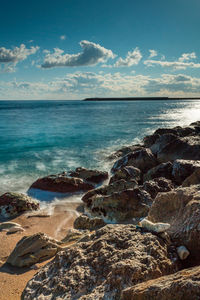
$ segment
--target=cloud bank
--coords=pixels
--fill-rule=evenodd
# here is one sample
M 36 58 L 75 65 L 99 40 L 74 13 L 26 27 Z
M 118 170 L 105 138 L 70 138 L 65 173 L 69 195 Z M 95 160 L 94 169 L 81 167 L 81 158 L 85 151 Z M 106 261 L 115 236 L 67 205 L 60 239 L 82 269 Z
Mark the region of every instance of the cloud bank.
M 91 66 L 94 65 L 98 64 L 98 63 L 107 61 L 110 58 L 114 58 L 115 56 L 112 51 L 92 42 L 86 41 L 81 41 L 80 44 L 83 50 L 81 53 L 75 54 L 64 54 L 64 51 L 58 48 L 54 48 L 54 53 L 50 53 L 46 54 L 43 64 L 41 66 L 42 68 L 65 67 Z

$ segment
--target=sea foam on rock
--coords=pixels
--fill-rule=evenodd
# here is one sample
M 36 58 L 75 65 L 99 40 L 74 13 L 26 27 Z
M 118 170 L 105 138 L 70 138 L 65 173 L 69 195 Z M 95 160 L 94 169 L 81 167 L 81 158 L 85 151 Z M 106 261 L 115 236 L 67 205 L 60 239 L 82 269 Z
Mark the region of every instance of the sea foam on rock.
M 137 283 L 169 274 L 177 270 L 177 257 L 168 247 L 162 239 L 150 233 L 141 233 L 132 225 L 108 225 L 98 230 L 91 236 L 87 242 L 81 242 L 57 254 L 55 259 L 42 268 L 28 283 L 22 295 L 22 299 L 26 300 L 30 299 L 34 300 L 39 299 L 70 299 L 91 300 L 110 299 L 108 300 L 120 299 L 122 290 Z

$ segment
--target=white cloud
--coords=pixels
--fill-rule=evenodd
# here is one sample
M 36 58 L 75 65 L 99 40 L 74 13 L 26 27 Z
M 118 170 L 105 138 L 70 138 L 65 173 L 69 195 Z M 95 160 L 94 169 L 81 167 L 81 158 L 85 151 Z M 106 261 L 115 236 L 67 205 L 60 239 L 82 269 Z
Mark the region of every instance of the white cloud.
M 20 47 L 16 47 L 12 49 L 8 49 L 4 47 L 1 47 L 0 50 L 0 63 L 17 63 L 24 60 L 30 55 L 36 53 L 36 52 L 39 48 L 38 46 L 34 47 L 32 47 L 29 49 L 23 44 L 21 44 Z
M 66 40 L 66 35 L 61 35 L 60 38 L 62 40 Z
M 120 57 L 117 61 L 114 66 L 117 67 L 129 67 L 135 65 L 137 65 L 140 61 L 142 57 L 142 55 L 139 49 L 138 48 L 137 46 L 132 52 L 130 50 L 128 53 L 125 59 L 124 59 Z
M 156 50 L 152 50 L 154 49 L 150 50 L 152 49 L 149 50 L 150 53 L 149 58 L 152 58 L 158 55 Z
M 162 67 L 168 67 L 172 68 L 176 70 L 180 69 L 193 68 L 200 68 L 200 63 L 196 63 L 192 61 L 191 60 L 196 58 L 196 54 L 193 52 L 191 53 L 186 53 L 182 54 L 180 58 L 179 57 L 177 61 L 173 61 L 159 60 L 149 60 L 149 59 L 144 61 L 144 64 L 148 66 L 149 67 L 153 66 L 158 65 Z
M 112 51 L 92 42 L 86 41 L 81 41 L 80 44 L 83 50 L 83 52 L 76 54 L 64 54 L 64 51 L 58 48 L 54 48 L 54 53 L 50 53 L 46 55 L 43 64 L 40 66 L 43 68 L 64 67 L 86 66 L 96 65 L 97 63 L 106 61 L 110 58 L 114 58 L 115 56 Z

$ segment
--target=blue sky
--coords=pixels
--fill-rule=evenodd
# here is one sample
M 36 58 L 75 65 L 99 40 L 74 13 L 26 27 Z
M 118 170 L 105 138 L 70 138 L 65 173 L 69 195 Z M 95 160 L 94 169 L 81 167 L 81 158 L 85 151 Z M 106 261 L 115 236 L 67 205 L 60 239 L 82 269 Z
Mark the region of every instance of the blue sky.
M 194 0 L 106 0 L 99 1 L 83 0 L 65 0 L 51 1 L 47 0 L 23 1 L 18 0 L 11 3 L 7 1 L 1 2 L 0 21 L 0 99 L 82 99 L 86 97 L 103 96 L 196 96 L 200 95 L 200 41 L 199 37 L 200 21 L 200 0 Z

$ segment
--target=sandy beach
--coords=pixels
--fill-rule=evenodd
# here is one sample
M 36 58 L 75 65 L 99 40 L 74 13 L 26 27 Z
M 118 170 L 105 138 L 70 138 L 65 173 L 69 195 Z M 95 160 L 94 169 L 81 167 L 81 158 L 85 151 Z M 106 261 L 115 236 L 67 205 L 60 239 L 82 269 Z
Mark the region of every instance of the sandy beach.
M 28 268 L 15 268 L 5 263 L 9 255 L 14 248 L 16 244 L 22 237 L 34 234 L 40 232 L 46 233 L 47 235 L 56 239 L 60 240 L 66 236 L 68 229 L 73 227 L 74 220 L 79 214 L 78 212 L 80 204 L 76 202 L 77 203 L 71 203 L 63 201 L 58 202 L 50 207 L 51 215 L 47 217 L 35 216 L 31 213 L 22 215 L 12 219 L 12 222 L 15 222 L 19 224 L 24 228 L 25 232 L 20 232 L 13 234 L 8 234 L 5 232 L 0 232 L 0 300 L 16 300 L 20 299 L 23 290 L 27 283 L 40 268 L 48 262 L 48 260 L 35 266 Z M 46 216 L 49 212 L 49 208 L 40 211 Z

